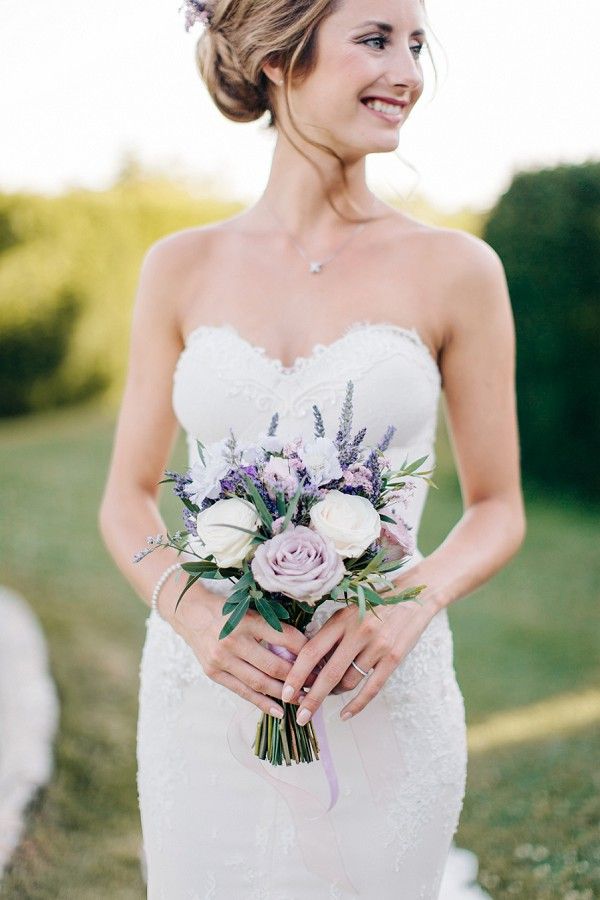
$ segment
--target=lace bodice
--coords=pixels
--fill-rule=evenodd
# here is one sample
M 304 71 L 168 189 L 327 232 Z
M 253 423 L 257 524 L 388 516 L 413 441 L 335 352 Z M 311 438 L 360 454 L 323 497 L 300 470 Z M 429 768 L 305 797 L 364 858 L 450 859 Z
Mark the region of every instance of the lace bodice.
M 322 412 L 326 434 L 334 436 L 347 381 L 354 381 L 354 430 L 367 426 L 365 445 L 380 441 L 390 423 L 397 428 L 387 453 L 395 464 L 401 465 L 407 452 L 411 458 L 427 455 L 426 467 L 431 468 L 435 462 L 434 449 L 441 376 L 433 356 L 415 328 L 403 328 L 392 323 L 360 321 L 350 325 L 338 339 L 328 344 L 317 343 L 308 356 L 298 357 L 289 368 L 278 359 L 268 356 L 264 348 L 250 343 L 231 325 L 200 325 L 189 334 L 174 371 L 172 400 L 175 413 L 187 437 L 190 464 L 198 458 L 196 437 L 206 444 L 222 439 L 232 427 L 239 440 L 249 439 L 266 430 L 273 412 L 279 412 L 278 433 L 289 438 L 301 434 L 310 439 L 313 432 L 312 405 L 316 403 Z M 427 483 L 417 478 L 415 491 L 404 518 L 417 532 L 427 493 Z

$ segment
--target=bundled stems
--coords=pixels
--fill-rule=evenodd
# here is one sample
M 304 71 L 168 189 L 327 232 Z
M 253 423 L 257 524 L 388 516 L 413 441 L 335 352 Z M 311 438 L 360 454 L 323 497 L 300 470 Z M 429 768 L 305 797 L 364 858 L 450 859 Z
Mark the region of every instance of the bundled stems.
M 257 726 L 256 734 L 253 744 L 255 755 L 262 759 L 267 759 L 271 764 L 276 765 L 309 762 L 319 758 L 319 745 L 312 720 L 302 727 L 296 721 L 297 704 L 283 703 L 284 715 L 282 720 L 263 712 Z

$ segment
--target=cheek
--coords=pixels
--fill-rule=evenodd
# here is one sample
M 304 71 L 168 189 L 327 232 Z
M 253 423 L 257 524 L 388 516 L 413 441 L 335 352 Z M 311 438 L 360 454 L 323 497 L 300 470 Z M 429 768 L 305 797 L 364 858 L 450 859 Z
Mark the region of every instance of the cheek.
M 328 58 L 319 65 L 318 78 L 315 82 L 313 97 L 317 98 L 322 106 L 330 106 L 339 111 L 344 107 L 355 106 L 357 99 L 378 77 L 377 62 L 367 59 L 363 54 L 357 53 L 355 48 L 350 48 Z

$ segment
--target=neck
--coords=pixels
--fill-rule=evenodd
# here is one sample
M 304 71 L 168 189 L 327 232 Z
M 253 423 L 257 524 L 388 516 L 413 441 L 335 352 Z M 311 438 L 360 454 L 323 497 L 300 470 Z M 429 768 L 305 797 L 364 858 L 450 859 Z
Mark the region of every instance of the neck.
M 303 235 L 309 236 L 313 242 L 326 242 L 328 237 L 347 233 L 349 229 L 353 228 L 357 219 L 375 212 L 374 197 L 367 185 L 365 175 L 365 157 L 347 166 L 347 188 L 342 184 L 338 161 L 319 153 L 318 164 L 322 174 L 321 178 L 311 162 L 303 158 L 286 140 L 279 137 L 275 148 L 268 182 L 261 198 L 254 207 L 257 211 L 263 207 L 268 215 L 270 209 L 274 210 L 287 229 L 301 240 Z M 325 196 L 328 188 L 333 203 L 347 219 L 335 212 Z M 313 147 L 312 158 L 316 160 Z

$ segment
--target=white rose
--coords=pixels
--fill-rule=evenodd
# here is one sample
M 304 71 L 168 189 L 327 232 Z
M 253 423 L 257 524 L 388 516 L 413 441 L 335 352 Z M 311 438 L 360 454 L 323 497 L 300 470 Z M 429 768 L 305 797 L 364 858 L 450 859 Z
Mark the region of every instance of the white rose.
M 209 507 L 199 513 L 196 518 L 196 527 L 199 538 L 204 541 L 204 545 L 198 540 L 192 539 L 190 543 L 194 552 L 203 557 L 213 554 L 218 567 L 237 567 L 241 566 L 251 547 L 253 539 L 251 535 L 237 529 L 244 528 L 257 531 L 261 521 L 255 507 L 245 499 L 237 497 L 219 499 Z M 227 525 L 239 526 L 233 529 Z
M 378 512 L 366 498 L 357 495 L 347 494 L 337 490 L 330 490 L 323 499 L 312 506 L 310 512 L 311 523 L 315 530 L 324 537 L 329 538 L 334 544 L 341 557 L 358 557 L 379 537 L 382 523 Z

